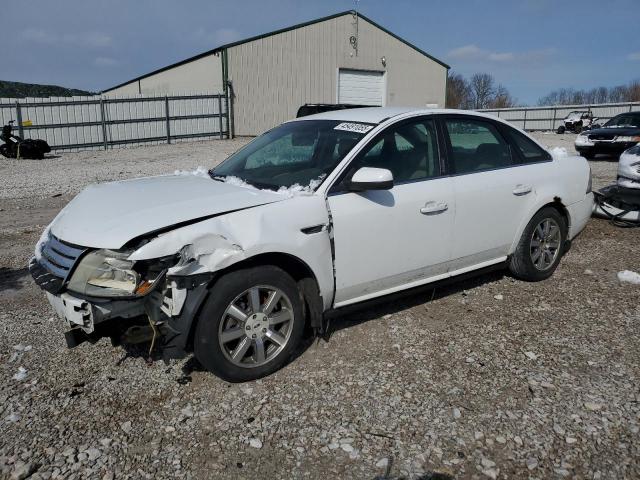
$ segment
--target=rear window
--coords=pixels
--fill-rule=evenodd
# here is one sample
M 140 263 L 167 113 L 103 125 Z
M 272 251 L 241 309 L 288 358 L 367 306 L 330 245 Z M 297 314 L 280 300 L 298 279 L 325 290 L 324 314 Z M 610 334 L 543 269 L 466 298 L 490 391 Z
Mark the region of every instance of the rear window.
M 507 132 L 520 155 L 524 163 L 533 163 L 543 161 L 551 160 L 551 155 L 545 150 L 520 132 L 514 129 L 508 127 L 504 127 L 507 131 Z
M 626 114 L 624 115 L 616 116 L 603 125 L 606 127 L 633 127 L 640 128 L 640 114 Z

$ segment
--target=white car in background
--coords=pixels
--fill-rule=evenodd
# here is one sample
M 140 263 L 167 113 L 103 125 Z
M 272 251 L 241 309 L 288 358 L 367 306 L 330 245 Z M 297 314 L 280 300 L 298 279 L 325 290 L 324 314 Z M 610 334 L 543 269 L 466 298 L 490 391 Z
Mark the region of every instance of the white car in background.
M 466 111 L 365 108 L 322 113 L 290 121 L 259 136 L 206 175 L 161 176 L 89 186 L 64 208 L 43 235 L 29 268 L 66 324 L 68 346 L 109 335 L 114 340 L 150 339 L 168 357 L 180 357 L 192 350 L 205 368 L 230 381 L 245 381 L 265 376 L 284 366 L 300 342 L 306 325 L 322 332 L 326 312 L 380 296 L 493 266 L 508 268 L 515 277 L 529 281 L 545 280 L 553 273 L 572 240 L 586 225 L 593 207 L 590 170 L 584 158 L 555 158 L 525 133 L 496 118 Z

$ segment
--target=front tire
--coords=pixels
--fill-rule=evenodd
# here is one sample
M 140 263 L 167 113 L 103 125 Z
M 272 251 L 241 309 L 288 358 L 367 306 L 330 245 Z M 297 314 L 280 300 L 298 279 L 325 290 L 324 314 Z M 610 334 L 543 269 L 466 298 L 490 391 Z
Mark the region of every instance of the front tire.
M 564 248 L 567 237 L 567 226 L 565 218 L 555 208 L 545 207 L 535 214 L 525 229 L 513 255 L 509 262 L 509 269 L 513 276 L 524 281 L 539 281 L 549 278 L 554 272 L 557 267 L 564 252 Z
M 199 362 L 208 370 L 225 380 L 232 382 L 251 381 L 271 374 L 284 366 L 299 345 L 304 331 L 304 314 L 302 297 L 294 280 L 283 270 L 274 266 L 260 266 L 233 271 L 225 275 L 216 282 L 199 315 L 194 338 L 194 353 Z

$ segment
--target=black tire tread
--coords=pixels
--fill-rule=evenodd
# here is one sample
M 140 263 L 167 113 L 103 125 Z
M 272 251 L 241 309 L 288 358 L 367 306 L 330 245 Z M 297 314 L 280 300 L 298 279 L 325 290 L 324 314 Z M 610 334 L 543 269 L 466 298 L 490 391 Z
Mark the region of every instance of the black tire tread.
M 567 236 L 567 223 L 564 216 L 554 207 L 547 206 L 538 211 L 532 218 L 525 228 L 514 252 L 510 258 L 508 267 L 512 275 L 520 280 L 532 282 L 545 280 L 553 274 L 559 263 L 564 253 L 565 243 Z M 529 241 L 534 229 L 543 219 L 550 217 L 554 218 L 560 227 L 561 233 L 560 251 L 553 267 L 546 271 L 541 271 L 535 268 L 529 254 Z
M 194 341 L 194 354 L 198 361 L 208 370 L 224 380 L 231 382 L 238 382 L 249 381 L 264 377 L 282 368 L 290 359 L 302 339 L 304 328 L 304 317 L 303 300 L 295 281 L 289 274 L 277 266 L 269 265 L 264 265 L 234 270 L 224 275 L 212 286 L 211 291 L 199 314 L 195 328 Z M 292 304 L 295 319 L 293 329 L 289 343 L 283 352 L 271 362 L 264 366 L 253 368 L 244 368 L 235 366 L 225 358 L 217 342 L 218 326 L 223 313 L 230 301 L 247 288 L 258 284 L 269 284 L 279 288 L 288 296 Z

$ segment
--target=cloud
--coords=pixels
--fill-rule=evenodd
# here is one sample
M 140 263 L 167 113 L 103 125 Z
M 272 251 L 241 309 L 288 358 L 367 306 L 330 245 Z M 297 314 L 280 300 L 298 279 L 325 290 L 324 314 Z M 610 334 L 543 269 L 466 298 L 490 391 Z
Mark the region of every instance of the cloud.
M 21 38 L 26 41 L 39 44 L 48 45 L 67 45 L 94 48 L 102 48 L 111 46 L 113 42 L 110 36 L 101 32 L 96 31 L 92 32 L 66 33 L 61 35 L 42 29 L 30 27 L 25 29 L 21 32 Z
M 229 43 L 239 40 L 241 38 L 241 34 L 237 30 L 228 28 L 217 29 L 214 35 L 217 41 L 222 44 Z
M 47 44 L 51 44 L 55 43 L 60 39 L 56 36 L 42 29 L 32 28 L 27 28 L 21 32 L 21 39 L 35 43 Z
M 204 44 L 211 47 L 216 47 L 225 44 L 233 42 L 242 38 L 240 32 L 232 28 L 223 28 L 210 32 L 201 27 L 193 31 L 192 37 L 196 43 Z
M 108 47 L 112 45 L 112 39 L 109 35 L 99 32 L 88 32 L 80 34 L 72 35 L 74 34 L 64 36 L 65 41 L 78 44 L 83 44 L 92 47 L 99 48 Z
M 634 52 L 629 54 L 627 57 L 629 60 L 636 61 L 640 61 L 640 51 L 636 52 Z
M 452 59 L 458 60 L 475 61 L 486 61 L 500 63 L 504 63 L 540 61 L 555 54 L 557 49 L 551 48 L 543 49 L 519 52 L 494 52 L 481 48 L 474 44 L 470 44 L 456 48 L 448 52 L 447 56 Z
M 501 62 L 507 62 L 512 61 L 516 58 L 515 57 L 514 53 L 510 52 L 507 52 L 503 53 L 492 53 L 488 54 L 487 58 L 492 61 Z
M 112 67 L 117 66 L 119 62 L 116 60 L 112 58 L 108 57 L 96 57 L 93 62 L 95 66 L 102 67 Z
M 478 58 L 484 54 L 484 51 L 475 45 L 472 44 L 456 48 L 448 52 L 447 56 L 451 58 L 460 59 Z

